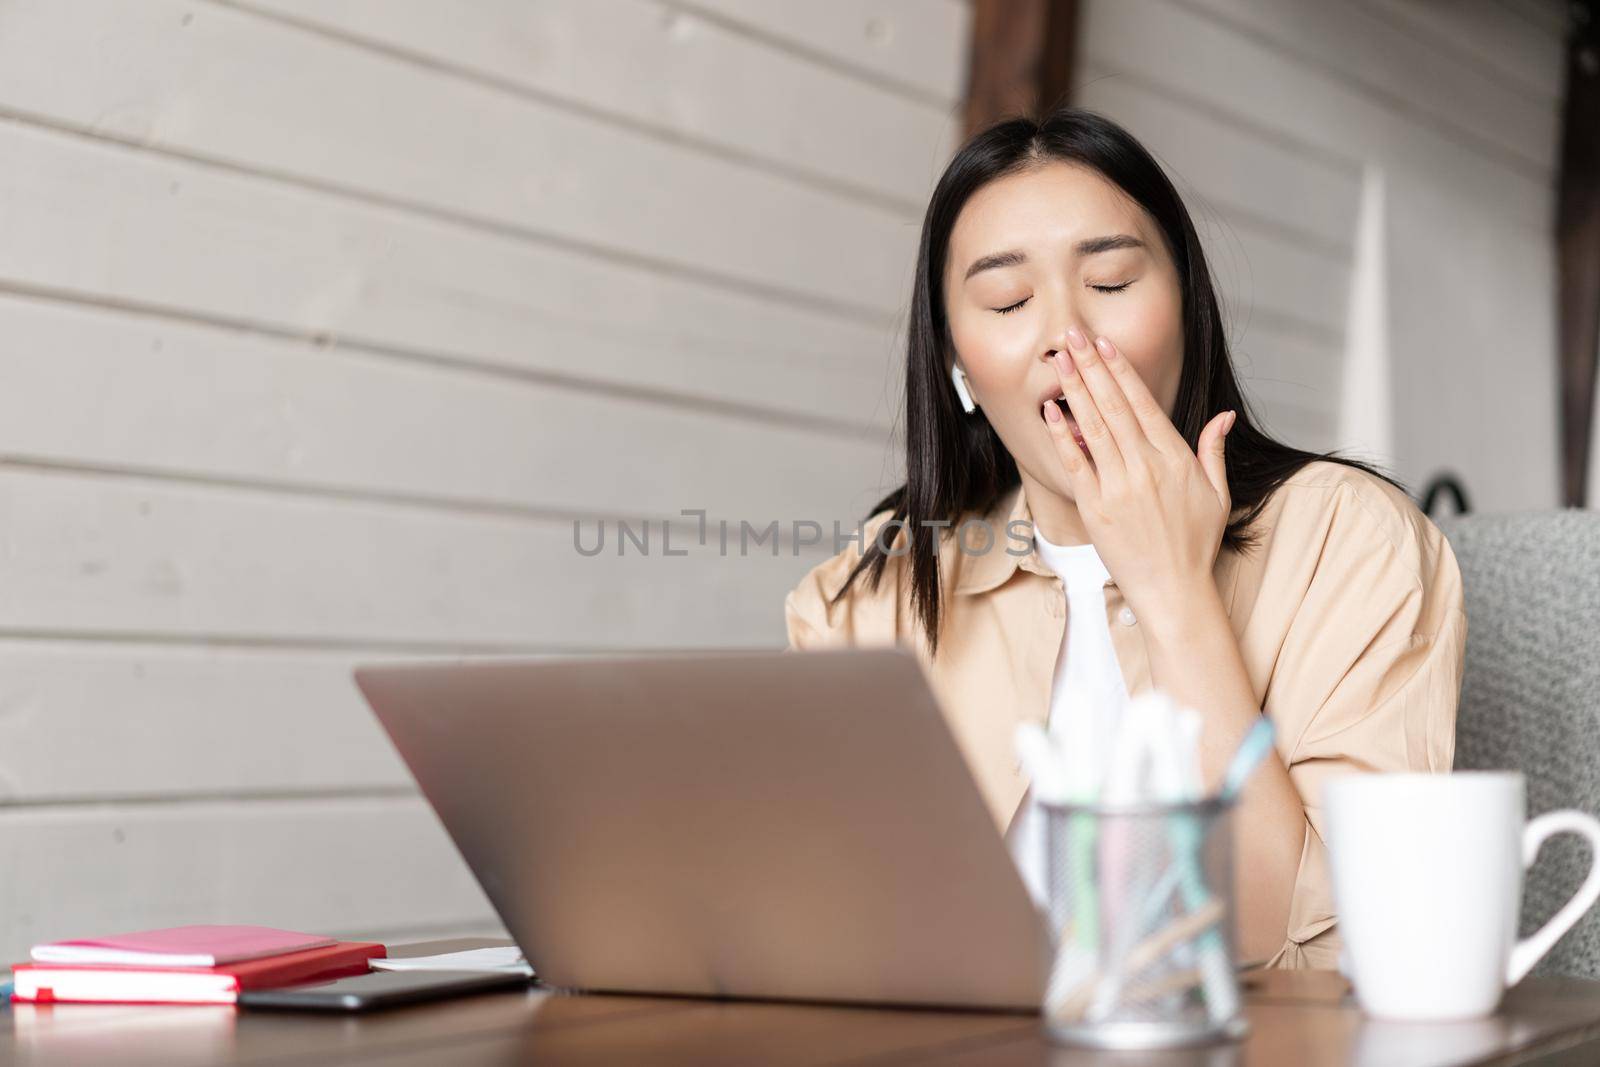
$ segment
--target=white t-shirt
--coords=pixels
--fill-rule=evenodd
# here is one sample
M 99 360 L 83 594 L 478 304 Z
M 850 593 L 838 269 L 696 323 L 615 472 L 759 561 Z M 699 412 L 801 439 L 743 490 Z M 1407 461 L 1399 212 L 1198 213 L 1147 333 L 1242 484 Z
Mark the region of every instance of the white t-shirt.
M 1066 594 L 1067 618 L 1062 647 L 1057 657 L 1046 727 L 1054 738 L 1061 738 L 1065 725 L 1080 716 L 1094 714 L 1097 735 L 1108 736 L 1128 696 L 1107 623 L 1104 586 L 1110 575 L 1092 544 L 1059 546 L 1049 542 L 1034 528 L 1034 547 L 1042 562 L 1063 579 Z M 1040 816 L 1030 794 L 1024 799 L 1007 834 L 1008 846 L 1023 878 L 1041 908 L 1046 904 L 1044 820 Z

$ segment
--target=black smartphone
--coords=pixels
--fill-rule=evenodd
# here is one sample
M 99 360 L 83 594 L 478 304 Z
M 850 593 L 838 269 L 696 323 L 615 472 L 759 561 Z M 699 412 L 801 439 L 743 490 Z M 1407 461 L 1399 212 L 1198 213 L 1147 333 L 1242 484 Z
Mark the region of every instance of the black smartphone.
M 524 974 L 418 970 L 408 971 L 375 971 L 329 981 L 274 988 L 242 990 L 236 1001 L 240 1008 L 295 1009 L 337 1011 L 362 1011 L 486 991 L 529 985 L 532 980 Z

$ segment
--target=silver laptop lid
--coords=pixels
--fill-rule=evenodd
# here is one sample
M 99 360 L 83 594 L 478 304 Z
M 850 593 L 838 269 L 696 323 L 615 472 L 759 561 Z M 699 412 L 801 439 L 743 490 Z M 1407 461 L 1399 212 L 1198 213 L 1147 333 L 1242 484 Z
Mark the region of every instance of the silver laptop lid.
M 1038 1010 L 1047 964 L 1047 933 L 914 656 L 900 648 L 792 652 L 716 652 L 657 656 L 364 665 L 355 680 L 503 920 L 545 983 L 578 989 Z

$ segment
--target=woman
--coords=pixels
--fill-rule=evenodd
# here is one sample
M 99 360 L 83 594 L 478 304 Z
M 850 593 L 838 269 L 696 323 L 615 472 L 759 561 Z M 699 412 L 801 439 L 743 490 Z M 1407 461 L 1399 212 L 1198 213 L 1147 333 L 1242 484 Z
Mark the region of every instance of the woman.
M 1001 830 L 1027 806 L 1012 739 L 1019 721 L 1043 722 L 1087 692 L 1121 700 L 1155 686 L 1202 713 L 1201 764 L 1211 785 L 1258 714 L 1273 718 L 1277 752 L 1250 780 L 1235 815 L 1240 956 L 1284 967 L 1336 967 L 1338 946 L 1319 794 L 1328 776 L 1353 771 L 1448 771 L 1466 631 L 1459 571 L 1448 542 L 1393 480 L 1360 462 L 1284 445 L 1257 427 L 1236 380 L 1208 268 L 1190 216 L 1160 166 L 1124 129 L 1094 113 L 1062 107 L 1042 121 L 1007 120 L 973 137 L 947 166 L 925 214 L 913 293 L 906 374 L 906 479 L 861 526 L 862 538 L 811 570 L 785 600 L 790 647 L 903 644 L 916 649 Z

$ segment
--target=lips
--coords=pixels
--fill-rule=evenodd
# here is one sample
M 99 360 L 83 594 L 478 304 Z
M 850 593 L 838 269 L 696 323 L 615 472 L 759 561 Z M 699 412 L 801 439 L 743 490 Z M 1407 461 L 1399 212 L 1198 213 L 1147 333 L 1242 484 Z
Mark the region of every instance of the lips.
M 1063 395 L 1058 394 L 1052 398 L 1044 398 L 1054 400 L 1067 422 L 1067 426 L 1079 448 L 1088 456 L 1089 450 L 1076 421 L 1071 414 L 1069 406 Z
M 1089 458 L 1091 462 L 1093 458 L 1087 445 L 1076 423 L 1073 422 L 1068 426 L 1074 440 L 1085 456 Z

